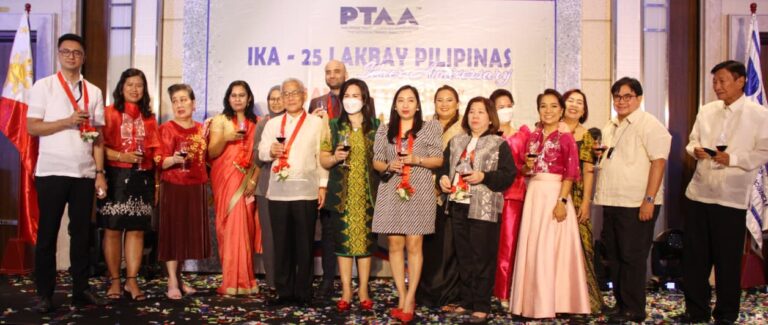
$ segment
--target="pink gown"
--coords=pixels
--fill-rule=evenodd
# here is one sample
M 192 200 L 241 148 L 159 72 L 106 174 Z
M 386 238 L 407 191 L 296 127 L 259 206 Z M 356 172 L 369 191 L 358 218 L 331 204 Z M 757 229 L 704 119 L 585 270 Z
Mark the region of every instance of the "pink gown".
M 512 313 L 531 318 L 553 318 L 558 313 L 587 314 L 591 313 L 583 254 L 575 209 L 569 195 L 566 207 L 566 219 L 559 223 L 554 217 L 553 212 L 558 201 L 563 180 L 576 180 L 580 178 L 578 152 L 574 138 L 570 133 L 552 132 L 545 141 L 541 130 L 536 130 L 529 139 L 526 151 L 540 152 L 534 164 L 534 175 L 529 182 L 525 198 L 519 236 L 511 290 L 510 309 Z
M 526 145 L 527 141 L 530 136 L 530 131 L 527 126 L 522 126 L 516 133 L 506 138 L 507 143 L 510 147 L 518 173 L 513 183 L 504 193 L 504 206 L 502 212 L 494 289 L 493 293 L 495 297 L 501 300 L 509 300 L 510 290 L 515 258 L 516 249 L 526 188 L 525 177 L 522 173 L 522 168 L 525 163 Z

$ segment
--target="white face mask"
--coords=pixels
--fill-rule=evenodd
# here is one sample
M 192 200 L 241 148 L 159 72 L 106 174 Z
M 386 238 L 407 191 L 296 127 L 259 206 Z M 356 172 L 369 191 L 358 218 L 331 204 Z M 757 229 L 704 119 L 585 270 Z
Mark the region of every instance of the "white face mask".
M 506 107 L 508 108 L 503 108 L 498 110 L 497 113 L 501 124 L 509 123 L 512 120 L 514 116 L 514 112 L 512 107 Z
M 354 114 L 358 112 L 362 109 L 363 104 L 361 100 L 356 98 L 350 98 L 352 97 L 348 98 L 344 98 L 343 101 L 343 106 L 345 111 L 349 114 Z

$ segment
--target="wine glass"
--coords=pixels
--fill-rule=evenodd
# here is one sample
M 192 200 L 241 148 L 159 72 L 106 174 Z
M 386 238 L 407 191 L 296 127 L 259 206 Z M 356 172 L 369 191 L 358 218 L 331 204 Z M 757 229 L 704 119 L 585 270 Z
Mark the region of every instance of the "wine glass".
M 721 152 L 725 152 L 728 146 L 727 143 L 727 139 L 725 134 L 724 132 L 719 135 L 717 140 L 715 144 L 717 150 Z M 714 161 L 712 161 L 712 168 L 715 169 L 721 169 L 725 168 L 725 166 L 721 164 Z
M 471 175 L 473 172 L 473 168 L 472 163 L 469 157 L 464 157 L 460 159 L 459 163 L 456 167 L 456 171 L 461 178 Z M 470 197 L 471 195 L 467 192 L 464 196 L 466 197 Z
M 346 152 L 350 152 L 351 148 L 351 146 L 349 142 L 349 136 L 347 135 L 340 135 L 340 139 L 341 139 L 340 143 L 342 147 L 341 150 Z M 347 162 L 347 158 L 346 160 L 345 158 L 340 166 L 345 168 L 349 168 L 350 166 Z
M 245 120 L 241 120 L 238 124 L 238 128 L 237 133 L 244 136 L 246 134 L 247 130 L 247 125 Z
M 536 159 L 539 155 L 540 154 L 537 149 L 538 149 L 538 144 L 539 143 L 533 142 L 529 144 L 528 152 L 526 156 L 528 158 Z M 527 175 L 533 175 L 533 166 L 527 173 Z M 534 161 L 534 167 L 535 165 L 535 159 Z
M 136 170 L 140 171 L 144 171 L 145 170 L 141 165 L 142 161 L 143 162 L 145 150 L 144 143 L 143 139 L 136 139 L 136 147 L 135 154 L 139 156 L 139 161 L 135 164 L 136 168 Z
M 397 153 L 400 158 L 402 158 L 408 155 L 408 138 L 402 138 L 400 144 L 399 148 Z
M 607 146 L 602 142 L 602 138 L 601 137 L 597 137 L 593 146 L 593 150 L 598 153 L 596 163 L 595 161 L 594 169 L 600 169 L 600 163 L 602 159 L 604 153 L 607 149 Z
M 178 146 L 178 149 L 179 155 L 183 158 L 181 170 L 182 172 L 186 172 L 190 171 L 186 168 L 186 159 L 188 155 L 188 142 L 186 141 L 181 141 Z

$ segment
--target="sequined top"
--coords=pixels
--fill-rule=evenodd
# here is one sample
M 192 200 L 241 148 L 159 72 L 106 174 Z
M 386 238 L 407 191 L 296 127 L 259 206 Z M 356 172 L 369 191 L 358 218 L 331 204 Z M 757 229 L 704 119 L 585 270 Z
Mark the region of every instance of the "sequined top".
M 533 170 L 534 173 L 549 173 L 562 175 L 564 180 L 576 181 L 580 179 L 579 159 L 577 146 L 572 134 L 555 131 L 551 133 L 544 140 L 543 129 L 537 129 L 531 135 L 526 145 L 527 150 L 525 154 L 536 154 Z

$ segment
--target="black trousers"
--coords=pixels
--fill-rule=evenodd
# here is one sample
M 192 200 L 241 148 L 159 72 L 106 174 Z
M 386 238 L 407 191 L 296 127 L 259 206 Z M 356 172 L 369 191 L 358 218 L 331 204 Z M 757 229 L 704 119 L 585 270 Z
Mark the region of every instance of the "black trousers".
M 265 271 L 265 278 L 268 286 L 273 287 L 275 286 L 274 277 L 274 248 L 272 231 L 271 226 L 271 221 L 268 207 L 269 203 L 267 198 L 264 196 L 256 195 L 259 218 L 262 232 L 261 240 L 262 238 L 262 260 Z
M 654 228 L 660 209 L 660 205 L 656 205 L 653 214 L 653 218 L 647 222 L 638 220 L 639 208 L 631 208 L 607 206 L 603 206 L 603 225 L 601 237 L 605 245 L 605 251 L 610 270 L 610 277 L 613 284 L 613 291 L 619 310 L 637 316 L 645 316 L 646 297 L 645 293 L 647 268 L 647 259 L 652 245 Z
M 275 285 L 278 295 L 282 298 L 290 299 L 309 300 L 312 296 L 312 277 L 313 273 L 312 252 L 316 222 L 318 213 L 318 200 L 280 201 L 269 200 L 268 204 L 271 222 L 274 244 Z
M 496 262 L 500 224 L 496 222 L 481 221 L 468 218 L 469 204 L 450 203 L 450 218 L 453 228 L 453 235 L 460 281 L 460 305 L 467 309 L 480 312 L 490 313 L 491 299 L 495 278 Z
M 686 310 L 691 316 L 709 319 L 711 311 L 710 305 L 711 293 L 711 287 L 708 280 L 713 265 L 715 269 L 716 289 L 717 300 L 712 315 L 717 320 L 723 320 L 734 321 L 738 319 L 741 292 L 740 283 L 741 260 L 746 228 L 746 210 L 731 208 L 715 204 L 709 204 L 688 200 L 690 210 L 684 226 L 683 275 Z
M 329 211 L 322 208 L 319 213 L 321 226 L 321 236 L 322 258 L 323 280 L 324 282 L 331 281 L 330 284 L 334 280 L 337 273 L 337 256 L 335 253 L 334 228 L 334 222 Z
M 70 261 L 71 265 L 69 270 L 73 284 L 72 293 L 76 296 L 89 289 L 88 281 L 90 221 L 94 199 L 94 179 L 59 176 L 35 177 L 35 183 L 38 193 L 39 221 L 35 251 L 35 263 L 34 270 L 37 292 L 40 297 L 52 297 L 55 288 L 56 266 L 56 250 L 57 238 L 64 209 L 68 205 L 70 245 Z
M 459 303 L 460 283 L 454 242 L 453 227 L 450 216 L 445 214 L 444 206 L 436 206 L 435 233 L 423 237 L 423 266 L 421 276 L 416 294 L 416 300 L 417 304 L 429 307 L 437 307 Z

